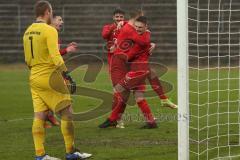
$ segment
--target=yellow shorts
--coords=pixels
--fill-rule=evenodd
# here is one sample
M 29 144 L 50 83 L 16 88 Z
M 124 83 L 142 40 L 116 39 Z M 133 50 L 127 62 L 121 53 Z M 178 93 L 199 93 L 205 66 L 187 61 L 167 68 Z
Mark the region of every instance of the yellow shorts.
M 53 77 L 49 75 L 44 75 L 33 79 L 30 79 L 30 85 L 32 96 L 34 111 L 35 112 L 40 112 L 44 111 L 51 110 L 54 112 L 57 112 L 71 105 L 71 98 L 67 87 L 61 75 Z

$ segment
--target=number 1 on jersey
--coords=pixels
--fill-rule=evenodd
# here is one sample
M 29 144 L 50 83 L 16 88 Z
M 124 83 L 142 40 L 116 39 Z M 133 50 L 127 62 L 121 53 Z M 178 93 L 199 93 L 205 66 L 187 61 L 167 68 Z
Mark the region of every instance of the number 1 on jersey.
M 31 42 L 31 50 L 32 58 L 34 59 L 33 46 L 33 37 L 31 36 L 30 35 L 29 39 Z

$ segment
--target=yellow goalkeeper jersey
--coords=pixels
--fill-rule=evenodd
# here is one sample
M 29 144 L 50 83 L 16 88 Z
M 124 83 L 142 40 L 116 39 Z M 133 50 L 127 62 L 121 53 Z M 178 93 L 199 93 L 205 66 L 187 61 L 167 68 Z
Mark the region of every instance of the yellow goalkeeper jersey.
M 66 70 L 63 59 L 62 58 L 59 52 L 58 43 L 58 35 L 57 30 L 53 27 L 45 23 L 34 23 L 28 27 L 24 34 L 23 39 L 24 51 L 25 57 L 25 61 L 28 66 L 31 70 L 31 74 L 30 79 L 33 79 L 39 76 L 48 74 L 48 75 L 52 73 L 56 68 L 63 67 L 65 71 Z

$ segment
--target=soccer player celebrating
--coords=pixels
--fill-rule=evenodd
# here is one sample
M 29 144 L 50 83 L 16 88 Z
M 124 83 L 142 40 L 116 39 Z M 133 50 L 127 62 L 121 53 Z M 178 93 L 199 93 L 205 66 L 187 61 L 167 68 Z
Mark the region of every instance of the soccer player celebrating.
M 58 41 L 59 45 L 60 53 L 62 55 L 64 55 L 68 53 L 76 52 L 77 48 L 77 44 L 78 43 L 74 42 L 69 43 L 67 47 L 62 49 L 60 49 L 61 47 L 60 48 L 61 44 L 61 40 L 60 37 Z M 53 18 L 51 23 L 51 27 L 52 26 L 57 29 L 58 32 L 60 32 L 64 23 L 64 22 L 61 16 L 54 14 L 53 13 Z
M 121 28 L 128 22 L 124 21 L 125 12 L 124 11 L 120 9 L 116 9 L 113 13 L 113 21 L 115 21 L 111 24 L 105 24 L 102 30 L 102 37 L 106 40 L 107 44 L 107 48 L 108 52 L 107 56 L 108 58 L 108 64 L 110 65 L 112 54 L 113 56 L 113 52 L 115 41 L 116 40 L 119 33 L 121 29 Z
M 153 128 L 157 128 L 157 125 L 155 121 L 154 117 L 151 112 L 150 108 L 145 98 L 144 99 L 145 84 L 145 80 L 143 80 L 139 82 L 139 84 L 135 87 L 133 88 L 134 92 L 135 99 L 137 104 L 141 110 L 144 115 L 147 122 L 142 128 L 146 128 L 150 129 Z M 148 76 L 149 78 L 150 73 L 148 65 L 149 56 L 155 48 L 155 44 L 153 43 L 150 44 L 150 45 L 142 49 L 144 50 L 138 54 L 137 54 L 135 58 L 131 61 L 130 65 L 130 69 L 132 72 L 136 72 L 140 71 L 144 72 L 149 73 Z M 137 33 L 140 35 L 144 34 L 146 32 L 150 34 L 150 31 L 147 30 L 147 18 L 143 16 L 139 16 L 134 23 L 134 27 L 135 27 Z
M 103 38 L 107 40 L 108 56 L 108 64 L 111 65 L 110 63 L 112 59 L 113 53 L 113 49 L 117 48 L 116 47 L 116 41 L 121 30 L 126 23 L 123 18 L 124 16 L 124 12 L 120 10 L 115 10 L 114 13 L 113 20 L 114 18 L 115 22 L 114 24 L 106 25 L 104 26 L 102 34 Z M 172 109 L 177 108 L 177 105 L 176 105 L 170 101 L 166 95 L 164 93 L 163 88 L 154 70 L 153 69 L 149 69 L 149 73 L 147 77 L 148 81 L 150 82 L 151 86 L 153 89 L 158 95 L 161 100 L 162 106 L 172 108 Z M 126 45 L 128 48 L 129 46 L 128 45 L 131 45 L 131 41 L 127 41 L 125 40 L 123 44 L 122 42 L 122 46 Z M 121 120 L 119 124 L 119 121 L 117 127 L 123 127 L 123 124 Z M 126 106 L 125 102 L 123 105 L 123 108 L 127 107 Z M 128 95 L 129 94 L 125 93 L 126 97 L 128 97 Z M 139 15 L 143 15 L 142 11 Z M 145 27 L 143 27 L 139 29 L 143 29 Z M 122 69 L 124 75 L 124 69 Z M 124 22 L 125 23 L 120 23 L 120 22 Z M 130 58 L 132 57 L 129 54 Z M 152 45 L 156 45 L 154 44 L 152 43 Z M 154 48 L 153 46 L 151 50 Z M 131 21 L 130 24 L 131 22 L 133 26 L 133 24 Z M 134 14 L 131 15 L 134 16 Z M 134 52 L 133 56 L 135 54 Z M 112 107 L 113 109 L 115 108 L 113 107 Z M 118 76 L 113 76 L 116 77 Z
M 118 8 L 119 9 L 115 9 L 113 13 L 113 21 L 115 21 L 111 24 L 105 24 L 102 30 L 102 35 L 103 39 L 105 39 L 107 43 L 107 48 L 108 54 L 107 52 L 107 57 L 109 68 L 110 69 L 111 62 L 113 54 L 113 52 L 115 48 L 115 42 L 119 33 L 120 33 L 121 28 L 128 22 L 124 21 L 125 12 L 122 10 Z M 117 126 L 115 127 L 120 128 L 124 128 L 124 122 L 120 120 L 119 119 Z M 126 105 L 125 103 L 124 105 Z
M 123 28 L 117 38 L 117 47 L 114 53 L 111 64 L 111 78 L 114 86 L 113 107 L 114 105 L 112 112 L 110 116 L 104 123 L 99 126 L 101 128 L 106 128 L 112 126 L 116 126 L 116 122 L 121 116 L 121 115 L 125 109 L 125 104 L 128 99 L 129 95 L 129 91 L 135 87 L 138 84 L 145 79 L 149 72 L 147 71 L 128 72 L 128 66 L 127 61 L 131 60 L 141 51 L 146 48 L 150 46 L 150 32 L 145 32 L 142 34 L 138 34 L 133 26 L 136 18 L 143 14 L 140 12 L 135 12 L 130 16 L 132 17 L 129 21 Z M 156 124 L 149 107 L 146 103 L 137 103 L 143 113 L 147 121 L 148 126 L 152 126 L 144 128 L 156 128 Z M 141 95 L 139 95 L 139 100 L 140 102 Z M 123 80 L 122 77 L 126 77 Z
M 61 129 L 65 143 L 66 153 L 66 160 L 72 160 L 88 158 L 92 154 L 81 153 L 75 149 L 74 142 L 74 130 L 72 112 L 71 100 L 69 92 L 66 85 L 65 86 L 63 77 L 71 82 L 73 81 L 68 73 L 63 60 L 59 52 L 58 45 L 58 34 L 55 28 L 49 25 L 51 23 L 52 13 L 52 9 L 51 4 L 47 1 L 42 0 L 37 2 L 35 6 L 36 21 L 28 27 L 24 34 L 23 41 L 25 61 L 30 70 L 30 84 L 33 102 L 34 114 L 34 118 L 32 127 L 32 131 L 35 148 L 36 157 L 35 160 L 60 160 L 57 158 L 51 157 L 45 153 L 44 145 L 45 137 L 45 132 L 44 125 L 47 118 L 48 110 L 51 110 L 57 113 L 61 116 Z M 74 88 L 72 88 L 71 93 L 74 93 Z
M 59 51 L 62 56 L 68 53 L 71 53 L 76 52 L 77 48 L 77 43 L 73 42 L 72 41 L 69 45 L 68 43 L 68 47 L 61 49 L 60 50 L 61 45 L 61 41 L 59 37 L 58 41 L 59 47 Z M 53 13 L 53 18 L 51 22 L 51 26 L 52 26 L 59 32 L 60 32 L 64 23 L 61 16 L 54 14 Z M 47 118 L 47 119 L 51 124 L 55 126 L 59 126 L 60 124 L 55 117 L 52 111 L 49 111 Z M 51 128 L 52 126 L 46 122 L 45 124 L 45 128 Z

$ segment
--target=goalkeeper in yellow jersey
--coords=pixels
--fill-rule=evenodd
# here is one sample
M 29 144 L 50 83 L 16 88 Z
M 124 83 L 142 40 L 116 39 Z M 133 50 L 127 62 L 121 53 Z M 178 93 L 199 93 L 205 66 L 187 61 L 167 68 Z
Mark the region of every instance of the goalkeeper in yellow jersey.
M 36 22 L 29 26 L 25 32 L 23 37 L 25 60 L 30 70 L 30 85 L 32 96 L 34 112 L 34 118 L 32 127 L 32 131 L 35 148 L 36 156 L 35 160 L 60 160 L 57 158 L 51 157 L 47 155 L 44 148 L 45 134 L 44 126 L 47 116 L 48 110 L 51 110 L 61 116 L 61 129 L 65 144 L 66 152 L 66 160 L 71 160 L 84 159 L 92 156 L 91 154 L 81 153 L 74 147 L 74 131 L 71 101 L 70 94 L 68 88 L 64 83 L 64 79 L 68 80 L 72 85 L 70 92 L 73 93 L 76 88 L 73 81 L 68 73 L 63 60 L 59 52 L 58 43 L 58 34 L 55 28 L 51 27 L 50 24 L 52 16 L 52 9 L 51 4 L 47 1 L 38 1 L 35 6 Z

